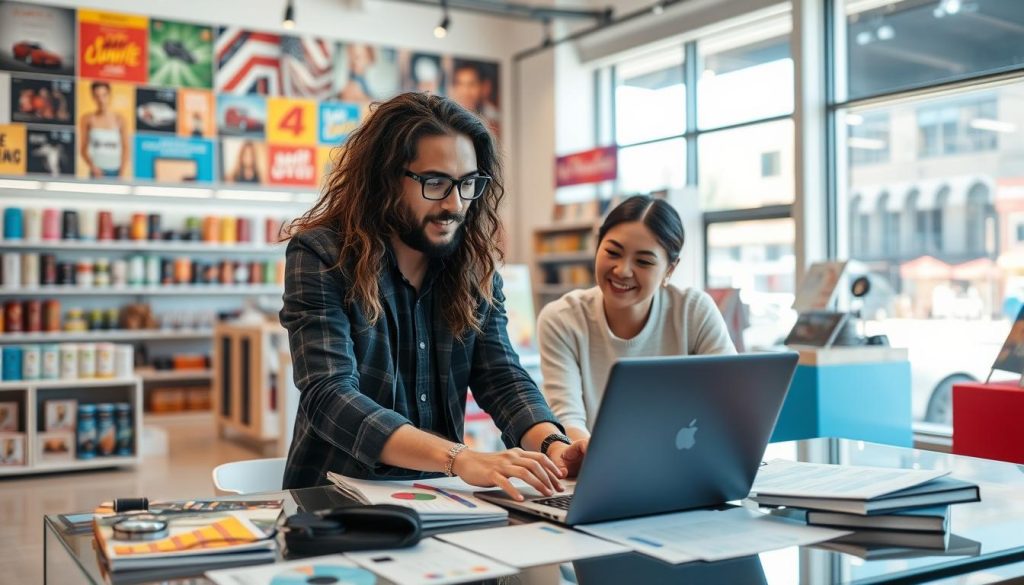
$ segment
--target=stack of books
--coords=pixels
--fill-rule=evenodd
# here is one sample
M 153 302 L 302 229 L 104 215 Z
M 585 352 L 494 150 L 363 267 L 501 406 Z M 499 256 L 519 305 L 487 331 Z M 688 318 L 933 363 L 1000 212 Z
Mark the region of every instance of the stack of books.
M 763 465 L 755 481 L 750 498 L 761 506 L 774 508 L 773 514 L 801 521 L 809 525 L 848 529 L 855 532 L 830 542 L 826 547 L 867 558 L 921 554 L 966 554 L 974 542 L 949 534 L 950 507 L 955 504 L 980 501 L 980 489 L 976 484 L 949 477 L 948 472 L 797 463 L 778 460 Z

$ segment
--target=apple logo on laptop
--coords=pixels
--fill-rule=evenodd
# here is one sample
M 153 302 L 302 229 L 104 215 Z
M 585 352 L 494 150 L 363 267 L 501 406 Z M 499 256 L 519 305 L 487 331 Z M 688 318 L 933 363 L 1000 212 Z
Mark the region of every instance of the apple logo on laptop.
M 675 443 L 677 450 L 687 450 L 692 448 L 696 444 L 695 435 L 698 430 L 696 425 L 697 419 L 693 419 L 690 423 L 689 426 L 681 428 L 676 435 Z

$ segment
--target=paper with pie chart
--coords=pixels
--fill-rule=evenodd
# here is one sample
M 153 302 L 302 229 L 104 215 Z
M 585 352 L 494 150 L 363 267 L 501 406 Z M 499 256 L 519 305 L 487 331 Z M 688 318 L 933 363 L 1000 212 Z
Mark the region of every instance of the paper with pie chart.
M 392 504 L 412 508 L 419 513 L 423 528 L 428 530 L 436 528 L 483 523 L 500 522 L 508 518 L 508 512 L 502 508 L 476 498 L 467 484 L 449 479 L 405 481 L 373 481 L 352 478 L 328 472 L 328 479 L 345 495 L 364 504 Z
M 381 551 L 359 552 L 346 553 L 345 556 L 357 564 L 398 585 L 443 585 L 455 583 L 474 582 L 516 574 L 516 569 L 446 543 L 431 538 L 422 540 L 416 547 Z
M 378 580 L 374 573 L 355 564 L 341 555 L 331 555 L 304 559 L 296 561 L 241 568 L 215 570 L 206 572 L 206 576 L 217 585 L 307 585 L 313 583 L 334 583 L 340 585 L 374 585 Z

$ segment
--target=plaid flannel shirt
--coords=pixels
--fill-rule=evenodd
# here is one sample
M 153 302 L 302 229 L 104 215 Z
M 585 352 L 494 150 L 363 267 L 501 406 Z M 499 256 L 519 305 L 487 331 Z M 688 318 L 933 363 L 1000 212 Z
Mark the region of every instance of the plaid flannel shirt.
M 335 266 L 339 253 L 339 235 L 327 228 L 317 228 L 295 235 L 288 244 L 284 299 L 280 317 L 282 325 L 288 330 L 295 382 L 301 394 L 283 485 L 287 489 L 327 484 L 326 471 L 367 479 L 415 479 L 433 474 L 389 466 L 379 462 L 382 448 L 394 430 L 410 422 L 411 413 L 396 411 L 396 353 L 400 336 L 412 334 L 396 327 L 395 289 L 389 266 L 382 266 L 379 286 L 385 314 L 372 326 L 358 305 L 343 302 L 351 284 Z M 507 335 L 507 320 L 500 276 L 494 275 L 495 307 L 481 300 L 478 307 L 483 333 L 469 332 L 463 340 L 456 340 L 439 314 L 432 319 L 439 386 L 447 412 L 445 438 L 462 441 L 467 388 L 471 388 L 478 404 L 493 418 L 507 447 L 518 446 L 524 433 L 539 422 L 550 422 L 561 428 L 534 381 L 521 366 Z

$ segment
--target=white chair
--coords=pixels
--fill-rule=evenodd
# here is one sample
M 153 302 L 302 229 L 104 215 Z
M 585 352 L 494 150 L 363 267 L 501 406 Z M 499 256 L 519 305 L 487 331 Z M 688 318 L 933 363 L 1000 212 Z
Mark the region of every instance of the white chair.
M 286 458 L 276 458 L 256 459 L 230 462 L 217 466 L 212 473 L 212 477 L 215 489 L 218 494 L 234 494 L 241 495 L 259 492 L 280 491 L 284 474 Z

